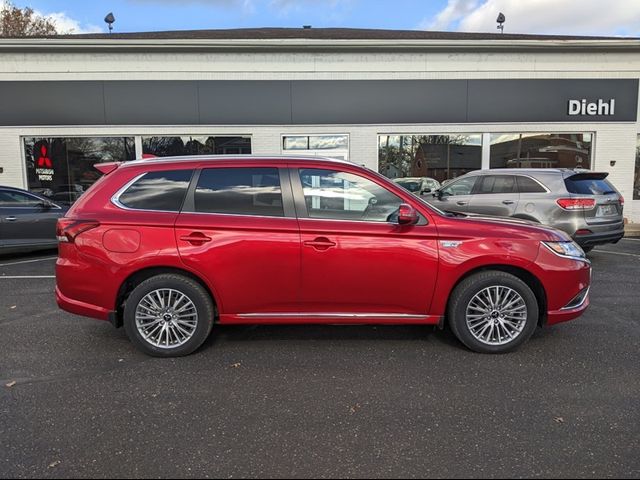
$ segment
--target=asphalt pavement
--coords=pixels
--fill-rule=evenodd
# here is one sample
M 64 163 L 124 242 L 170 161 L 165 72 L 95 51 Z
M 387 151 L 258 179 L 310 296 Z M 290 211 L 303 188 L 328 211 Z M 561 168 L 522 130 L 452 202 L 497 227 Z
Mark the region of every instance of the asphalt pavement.
M 0 258 L 0 477 L 148 477 L 367 477 L 545 477 L 640 478 L 640 240 L 624 239 L 617 245 L 599 247 L 590 254 L 594 268 L 591 308 L 579 320 L 536 332 L 530 342 L 516 353 L 499 356 L 473 354 L 460 345 L 450 332 L 419 326 L 290 326 L 216 327 L 212 336 L 196 354 L 182 359 L 153 359 L 135 351 L 122 329 L 116 331 L 107 323 L 79 317 L 57 310 L 54 297 L 54 252 Z

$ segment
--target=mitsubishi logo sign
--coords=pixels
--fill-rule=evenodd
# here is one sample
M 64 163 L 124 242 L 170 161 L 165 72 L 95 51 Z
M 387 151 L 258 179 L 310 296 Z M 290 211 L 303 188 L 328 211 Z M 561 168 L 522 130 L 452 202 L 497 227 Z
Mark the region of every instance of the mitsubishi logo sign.
M 47 155 L 47 146 L 43 144 L 40 148 L 40 157 L 38 158 L 37 165 L 38 167 L 49 168 L 53 168 L 52 162 L 51 160 Z
M 600 99 L 596 102 L 589 102 L 585 99 L 577 100 L 572 98 L 568 103 L 568 115 L 573 116 L 611 116 L 615 115 L 615 99 L 611 99 L 607 101 Z
M 36 174 L 39 181 L 44 182 L 52 182 L 54 173 L 53 164 L 51 159 L 48 154 L 48 147 L 46 143 L 42 143 L 40 147 L 36 162 Z

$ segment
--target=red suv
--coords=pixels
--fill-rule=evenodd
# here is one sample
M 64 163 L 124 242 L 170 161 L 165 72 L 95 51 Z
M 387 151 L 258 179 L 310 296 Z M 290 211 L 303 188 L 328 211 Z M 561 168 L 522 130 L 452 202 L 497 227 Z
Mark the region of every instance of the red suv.
M 510 351 L 526 342 L 538 325 L 549 325 L 576 318 L 587 308 L 591 268 L 581 249 L 564 232 L 519 220 L 487 218 L 443 213 L 377 173 L 347 162 L 325 159 L 230 157 L 200 158 L 185 157 L 97 165 L 104 176 L 90 188 L 58 223 L 59 252 L 56 295 L 59 306 L 70 312 L 109 321 L 115 326 L 124 326 L 131 341 L 141 350 L 155 356 L 179 356 L 194 352 L 207 338 L 214 324 L 357 323 L 449 325 L 463 344 L 477 352 L 498 353 Z

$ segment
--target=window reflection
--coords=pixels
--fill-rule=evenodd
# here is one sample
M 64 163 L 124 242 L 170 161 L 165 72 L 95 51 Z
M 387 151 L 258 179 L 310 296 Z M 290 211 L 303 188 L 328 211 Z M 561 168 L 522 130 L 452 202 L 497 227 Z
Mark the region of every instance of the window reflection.
M 119 200 L 124 206 L 135 209 L 161 211 L 180 211 L 183 201 L 189 185 L 192 174 L 192 170 L 178 170 L 176 171 L 170 171 L 152 172 L 147 174 L 132 185 L 119 197 Z
M 166 157 L 171 156 L 204 155 L 222 155 L 251 154 L 251 136 L 154 136 L 152 137 L 142 137 L 143 154 L 150 156 Z
M 640 135 L 638 135 L 637 142 L 636 153 L 635 174 L 634 179 L 633 200 L 640 200 Z
M 345 220 L 375 221 L 384 222 L 389 221 L 389 216 L 396 212 L 402 200 L 394 194 L 376 183 L 362 177 L 348 173 L 329 170 L 313 169 L 301 169 L 300 175 L 309 217 Z
M 379 172 L 391 179 L 408 177 L 427 178 L 436 180 L 441 183 L 482 167 L 482 134 L 459 134 L 415 135 L 379 135 L 378 140 Z
M 25 158 L 29 190 L 49 197 L 58 203 L 71 204 L 102 175 L 93 166 L 98 163 L 118 161 L 126 161 L 135 159 L 135 143 L 133 137 L 72 137 L 68 138 L 56 137 L 45 138 L 39 137 L 24 138 Z
M 490 164 L 491 168 L 578 168 L 591 169 L 591 155 L 592 133 L 505 133 L 503 134 L 491 134 L 491 143 Z
M 284 217 L 284 212 L 279 173 L 277 168 L 214 168 L 202 170 L 195 193 L 195 212 L 210 213 L 218 213 L 244 215 L 275 216 Z
M 314 135 L 310 136 L 283 136 L 283 150 L 347 150 L 349 146 L 349 139 L 348 135 Z

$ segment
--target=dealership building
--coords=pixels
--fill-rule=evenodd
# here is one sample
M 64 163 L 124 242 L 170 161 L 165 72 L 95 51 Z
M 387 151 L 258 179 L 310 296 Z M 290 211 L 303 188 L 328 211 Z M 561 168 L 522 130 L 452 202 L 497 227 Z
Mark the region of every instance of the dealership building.
M 476 169 L 513 167 L 584 168 L 609 172 L 609 178 L 625 198 L 625 217 L 640 224 L 640 125 L 638 121 L 640 39 L 374 30 L 297 28 L 190 31 L 0 39 L 0 184 L 30 189 L 55 198 L 70 190 L 81 192 L 99 177 L 94 163 L 158 156 L 202 154 L 319 155 L 340 158 L 372 168 L 390 177 L 425 176 L 444 181 Z

